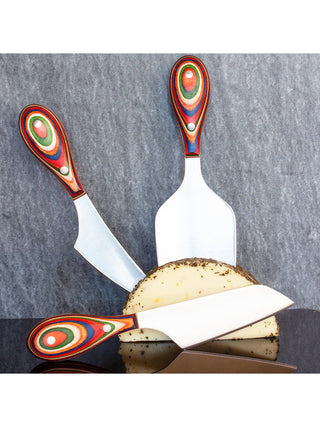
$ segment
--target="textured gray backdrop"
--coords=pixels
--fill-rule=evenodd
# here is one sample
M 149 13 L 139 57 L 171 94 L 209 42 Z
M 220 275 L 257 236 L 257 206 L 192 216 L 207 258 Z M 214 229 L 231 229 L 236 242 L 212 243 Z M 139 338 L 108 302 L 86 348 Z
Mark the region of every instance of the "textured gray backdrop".
M 105 221 L 143 270 L 147 271 L 156 265 L 154 218 L 158 208 L 179 186 L 183 177 L 184 153 L 179 129 L 169 100 L 168 77 L 173 64 L 181 55 L 0 55 L 0 151 L 1 173 L 0 188 L 1 208 L 0 261 L 0 318 L 44 317 L 65 312 L 79 312 L 95 314 L 115 314 L 120 312 L 127 293 L 93 269 L 73 248 L 77 235 L 77 215 L 71 198 L 59 181 L 30 154 L 21 139 L 17 124 L 20 111 L 26 104 L 39 103 L 53 110 L 63 123 L 69 138 L 77 172 L 82 184 Z M 296 308 L 320 308 L 320 208 L 320 55 L 215 55 L 194 53 L 206 64 L 211 80 L 211 99 L 203 128 L 201 152 L 203 174 L 208 185 L 233 207 L 237 220 L 238 263 L 252 273 L 262 283 L 269 284 L 284 292 L 296 302 Z

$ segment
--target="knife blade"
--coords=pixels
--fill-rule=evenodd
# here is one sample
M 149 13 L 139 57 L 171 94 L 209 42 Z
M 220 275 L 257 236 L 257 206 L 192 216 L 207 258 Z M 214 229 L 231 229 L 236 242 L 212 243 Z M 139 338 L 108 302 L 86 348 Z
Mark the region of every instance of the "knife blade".
M 188 348 L 200 343 L 213 339 L 254 323 L 293 305 L 293 301 L 279 292 L 267 286 L 261 285 L 257 286 L 253 285 L 187 301 L 169 305 L 128 315 L 103 317 L 84 315 L 64 315 L 52 317 L 41 322 L 30 332 L 27 342 L 29 350 L 37 357 L 49 360 L 61 360 L 78 355 L 106 340 L 121 333 L 138 328 L 149 328 L 159 330 L 167 335 L 181 348 Z
M 62 183 L 68 190 L 74 202 L 78 217 L 78 235 L 74 247 L 84 258 L 103 274 L 129 292 L 133 289 L 137 282 L 145 277 L 144 273 L 127 253 L 104 222 L 81 185 L 74 166 L 69 143 L 66 133 L 60 121 L 53 112 L 41 105 L 32 104 L 25 107 L 21 112 L 19 118 L 19 128 L 21 136 L 27 147 Z

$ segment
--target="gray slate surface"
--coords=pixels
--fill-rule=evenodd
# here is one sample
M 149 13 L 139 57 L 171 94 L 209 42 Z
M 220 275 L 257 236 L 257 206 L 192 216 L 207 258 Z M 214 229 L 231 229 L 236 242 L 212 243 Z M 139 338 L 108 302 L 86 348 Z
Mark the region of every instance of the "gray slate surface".
M 168 77 L 173 64 L 181 55 L 0 55 L 0 92 L 1 96 L 0 153 L 1 170 L 0 191 L 1 208 L 0 259 L 0 318 L 44 317 L 65 312 L 81 312 L 95 314 L 119 314 L 127 293 L 96 271 L 72 248 L 77 236 L 77 215 L 69 194 L 53 175 L 31 155 L 21 140 L 17 123 L 20 111 L 26 104 L 39 103 L 53 110 L 63 123 L 69 138 L 76 168 L 82 184 L 105 221 L 143 270 L 147 271 L 156 265 L 154 218 L 158 208 L 179 186 L 183 177 L 184 157 L 182 141 L 168 95 Z M 295 308 L 319 308 L 320 255 L 320 55 L 215 55 L 194 53 L 206 64 L 212 84 L 211 99 L 203 129 L 201 151 L 203 174 L 208 185 L 233 207 L 237 220 L 238 246 L 238 263 L 249 271 L 260 281 L 284 292 L 296 302 Z

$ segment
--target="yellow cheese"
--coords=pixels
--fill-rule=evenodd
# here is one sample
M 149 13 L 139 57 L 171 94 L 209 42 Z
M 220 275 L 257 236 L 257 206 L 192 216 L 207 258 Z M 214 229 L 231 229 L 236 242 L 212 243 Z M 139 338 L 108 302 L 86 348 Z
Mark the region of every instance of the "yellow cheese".
M 193 258 L 172 262 L 151 270 L 129 295 L 122 314 L 129 314 L 196 298 L 247 286 L 258 285 L 256 279 L 240 266 L 233 266 L 212 260 L 206 259 Z M 279 332 L 278 324 L 274 315 L 264 320 L 222 337 L 219 339 L 242 339 L 278 336 Z M 119 335 L 121 342 L 148 341 L 167 341 L 171 339 L 161 332 L 150 329 L 139 329 Z

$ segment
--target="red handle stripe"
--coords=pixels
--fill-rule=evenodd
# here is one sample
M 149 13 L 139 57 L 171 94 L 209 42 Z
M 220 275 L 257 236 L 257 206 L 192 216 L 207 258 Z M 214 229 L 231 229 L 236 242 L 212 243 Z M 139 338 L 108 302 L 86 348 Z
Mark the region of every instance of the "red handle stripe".
M 175 64 L 171 72 L 169 82 L 169 88 L 172 104 L 177 117 L 185 144 L 186 156 L 199 156 L 199 147 L 202 127 L 208 104 L 210 92 L 210 82 L 207 70 L 202 62 L 197 58 L 193 56 L 186 56 L 179 59 Z
M 61 360 L 78 355 L 94 347 L 103 341 L 126 331 L 137 328 L 137 322 L 136 317 L 133 313 L 132 315 L 102 317 L 82 315 L 63 315 L 49 318 L 38 324 L 30 333 L 27 340 L 27 345 L 30 351 L 36 356 L 43 359 L 52 360 Z
M 67 136 L 61 123 L 57 117 L 48 109 L 40 105 L 33 104 L 24 108 L 20 114 L 19 121 L 19 129 L 22 137 L 26 145 L 37 158 L 54 173 L 57 178 L 62 182 L 74 199 L 78 198 L 85 193 L 78 178 L 75 170 Z

